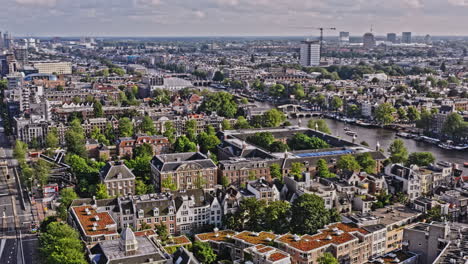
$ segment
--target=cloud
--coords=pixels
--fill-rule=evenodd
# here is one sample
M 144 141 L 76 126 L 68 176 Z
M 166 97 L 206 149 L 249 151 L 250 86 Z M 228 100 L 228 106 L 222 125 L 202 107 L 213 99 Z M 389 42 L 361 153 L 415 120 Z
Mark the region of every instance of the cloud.
M 449 4 L 456 6 L 468 7 L 468 0 L 448 0 Z
M 193 15 L 197 18 L 202 19 L 206 17 L 206 13 L 203 13 L 205 12 L 199 10 L 195 10 L 194 12 L 193 10 Z
M 56 5 L 57 4 L 57 0 L 15 0 L 15 2 L 21 5 L 25 5 L 42 6 L 46 6 L 51 7 Z
M 134 0 L 134 5 L 138 7 L 153 7 L 158 6 L 163 2 L 160 0 Z

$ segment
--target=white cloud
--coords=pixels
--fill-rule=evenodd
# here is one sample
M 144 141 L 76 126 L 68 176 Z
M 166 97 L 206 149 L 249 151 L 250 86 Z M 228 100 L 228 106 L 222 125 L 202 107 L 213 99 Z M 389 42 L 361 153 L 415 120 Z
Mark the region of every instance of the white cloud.
M 202 19 L 206 17 L 206 13 L 202 11 L 198 10 L 195 10 L 193 13 L 193 15 L 197 18 Z
M 141 6 L 148 7 L 148 6 L 152 7 L 161 5 L 162 1 L 160 0 L 134 0 L 134 5 L 138 7 L 143 7 Z
M 449 4 L 456 6 L 459 6 L 468 7 L 468 0 L 448 0 Z

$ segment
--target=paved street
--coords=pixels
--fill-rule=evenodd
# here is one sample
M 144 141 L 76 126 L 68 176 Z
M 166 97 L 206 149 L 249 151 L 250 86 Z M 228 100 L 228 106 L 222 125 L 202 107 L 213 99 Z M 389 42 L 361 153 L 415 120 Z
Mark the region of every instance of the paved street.
M 16 172 L 15 170 L 16 162 L 11 159 L 12 155 L 12 150 L 7 145 L 4 135 L 0 133 L 0 264 L 27 264 L 38 263 L 39 259 L 37 253 L 38 241 L 36 235 L 30 233 L 31 227 L 34 219 L 31 213 L 31 208 L 26 198 L 24 205 L 20 198 Z

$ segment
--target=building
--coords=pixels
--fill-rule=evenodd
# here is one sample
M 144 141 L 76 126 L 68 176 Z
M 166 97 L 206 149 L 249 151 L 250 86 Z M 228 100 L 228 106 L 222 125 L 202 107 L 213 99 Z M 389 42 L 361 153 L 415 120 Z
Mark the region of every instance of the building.
M 119 138 L 117 141 L 117 149 L 119 157 L 132 157 L 133 153 L 136 148 L 145 144 L 149 144 L 153 150 L 153 154 L 158 155 L 169 152 L 170 144 L 169 140 L 165 137 L 159 135 L 149 136 L 144 135 L 140 135 L 130 138 Z
M 421 175 L 419 171 L 419 167 L 415 165 L 410 166 L 409 168 L 399 164 L 393 164 L 385 167 L 385 173 L 388 177 L 387 180 L 389 183 L 389 189 L 391 193 L 396 194 L 400 192 L 406 194 L 411 201 L 412 201 L 421 196 L 423 189 Z
M 151 160 L 151 173 L 156 189 L 161 191 L 174 190 L 186 190 L 204 188 L 214 188 L 218 181 L 217 176 L 217 167 L 210 158 L 199 152 L 190 152 L 186 153 L 180 153 L 157 155 Z
M 136 177 L 126 165 L 121 161 L 111 161 L 106 164 L 101 170 L 99 174 L 102 183 L 106 185 L 109 196 L 123 196 L 131 194 L 135 194 L 135 181 Z
M 263 179 L 258 179 L 260 180 L 250 181 L 247 184 L 247 190 L 254 195 L 257 200 L 263 200 L 267 202 L 271 202 L 280 200 L 280 194 L 277 188 L 274 184 L 268 182 Z
M 107 241 L 102 241 L 90 249 L 90 253 L 91 263 L 96 264 L 161 264 L 171 262 L 170 258 L 165 256 L 164 254 L 152 240 L 151 238 L 145 235 L 141 236 L 137 236 L 129 227 L 122 230 L 119 239 Z
M 287 234 L 279 237 L 275 241 L 280 249 L 291 255 L 292 263 L 296 264 L 305 263 L 318 263 L 318 259 L 326 252 L 330 253 L 341 263 L 346 263 L 357 264 L 364 263 L 371 256 L 372 240 L 372 235 L 364 229 L 351 224 L 335 223 L 327 226 L 323 229 L 319 230 L 317 234 L 313 235 L 306 235 L 300 236 L 291 234 Z
M 410 32 L 404 32 L 403 31 L 402 36 L 401 42 L 405 44 L 411 44 L 412 42 L 412 33 Z
M 117 238 L 120 236 L 117 232 L 118 227 L 116 222 L 109 212 L 105 211 L 98 210 L 96 206 L 86 205 L 81 205 L 79 206 L 71 206 L 70 210 L 70 214 L 69 221 L 80 233 L 82 238 L 86 243 L 91 244 L 104 240 L 112 240 Z
M 285 252 L 270 246 L 262 245 L 258 245 L 248 248 L 244 249 L 244 259 L 248 259 L 254 264 L 291 264 L 291 259 L 289 254 Z
M 376 45 L 376 43 L 374 35 L 371 33 L 365 33 L 363 37 L 363 48 L 367 49 L 371 49 L 375 47 Z
M 433 263 L 438 256 L 448 243 L 448 238 L 450 230 L 449 225 L 444 223 L 431 222 L 433 223 L 419 223 L 411 227 L 404 229 L 404 238 L 405 247 L 410 251 L 420 255 L 419 262 L 420 264 L 427 263 Z
M 42 62 L 32 62 L 32 66 L 38 70 L 38 73 L 53 74 L 64 75 L 68 74 L 72 74 L 72 64 L 69 62 L 49 61 L 46 61 Z
M 320 65 L 321 55 L 321 49 L 320 51 L 321 46 L 319 42 L 317 41 L 302 41 L 300 45 L 300 64 L 305 67 L 312 66 L 316 66 Z
M 387 36 L 387 42 L 389 42 L 395 44 L 397 41 L 397 35 L 394 33 L 388 33 Z
M 349 32 L 340 32 L 339 35 L 339 41 L 341 45 L 348 44 L 350 39 L 350 37 Z

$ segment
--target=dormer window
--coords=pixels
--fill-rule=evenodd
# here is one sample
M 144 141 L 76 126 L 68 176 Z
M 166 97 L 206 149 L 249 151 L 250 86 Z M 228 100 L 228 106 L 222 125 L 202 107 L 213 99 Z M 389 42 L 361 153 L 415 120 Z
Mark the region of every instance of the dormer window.
M 144 210 L 143 209 L 139 209 L 138 214 L 138 218 L 143 218 L 144 216 Z
M 153 207 L 153 216 L 159 216 L 159 208 L 155 207 L 154 209 Z
M 174 209 L 171 205 L 169 208 L 169 214 L 174 214 Z

